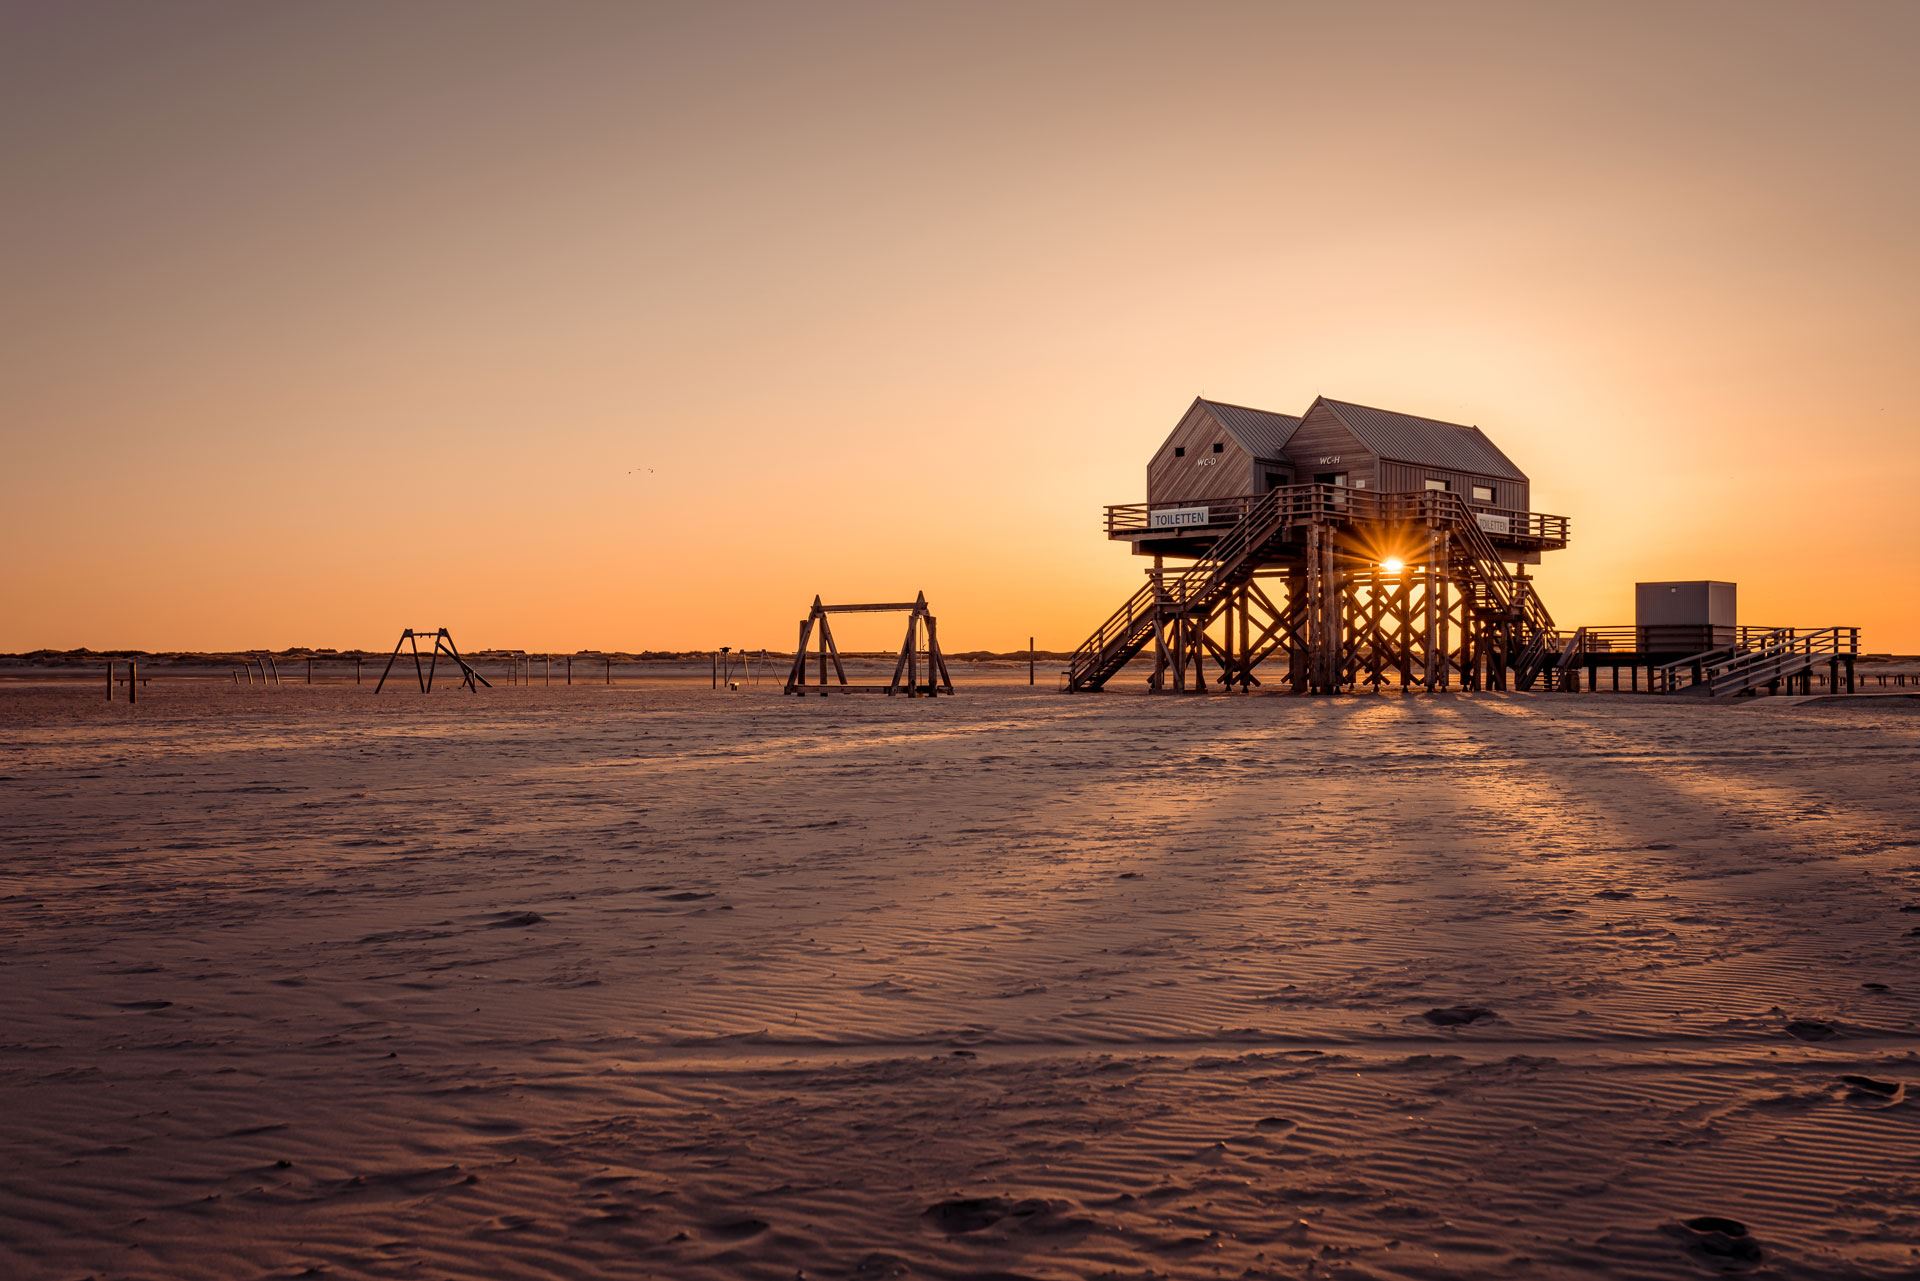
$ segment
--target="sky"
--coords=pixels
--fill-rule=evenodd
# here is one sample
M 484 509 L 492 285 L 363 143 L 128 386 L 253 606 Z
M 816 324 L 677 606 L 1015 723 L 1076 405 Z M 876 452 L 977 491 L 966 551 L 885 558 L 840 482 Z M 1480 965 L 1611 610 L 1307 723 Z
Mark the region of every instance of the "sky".
M 169 3 L 0 3 L 0 649 L 388 647 L 402 626 L 449 626 L 463 647 L 663 649 L 789 645 L 809 601 L 930 598 L 946 649 L 1072 648 L 1139 583 L 1143 563 L 1103 537 L 1102 505 L 1143 499 L 1145 463 L 1196 395 L 1300 414 L 1317 394 L 1481 426 L 1531 477 L 1535 508 L 1571 517 L 1572 542 L 1537 571 L 1543 598 L 1562 625 L 1630 623 L 1635 580 L 1736 580 L 1744 622 L 1862 626 L 1868 651 L 1920 652 L 1920 76 L 1920 6 L 1908 4 L 1448 5 Z

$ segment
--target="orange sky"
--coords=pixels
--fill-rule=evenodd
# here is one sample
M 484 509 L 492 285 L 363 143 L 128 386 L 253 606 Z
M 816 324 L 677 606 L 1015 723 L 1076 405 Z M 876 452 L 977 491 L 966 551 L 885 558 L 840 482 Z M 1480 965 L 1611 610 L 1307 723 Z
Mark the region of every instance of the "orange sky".
M 1572 517 L 1575 541 L 1540 570 L 1544 598 L 1562 624 L 1630 622 L 1636 578 L 1736 579 L 1746 622 L 1863 625 L 1869 650 L 1920 650 L 1920 241 L 1919 5 L 1810 5 L 1317 7 L 912 5 L 46 4 L 0 10 L 0 432 L 0 648 L 387 646 L 401 625 L 450 625 L 464 648 L 788 646 L 808 600 L 930 596 L 948 649 L 1072 646 L 1137 583 L 1141 563 L 1101 537 L 1100 506 L 1142 498 L 1145 461 L 1196 393 L 1297 414 L 1317 393 L 1480 425 L 1532 476 L 1535 506 Z

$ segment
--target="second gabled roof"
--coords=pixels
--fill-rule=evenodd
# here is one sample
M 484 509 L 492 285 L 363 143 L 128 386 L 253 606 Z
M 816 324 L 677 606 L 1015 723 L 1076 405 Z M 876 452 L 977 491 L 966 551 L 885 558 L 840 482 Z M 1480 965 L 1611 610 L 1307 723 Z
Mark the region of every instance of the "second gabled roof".
M 1319 397 L 1316 403 L 1326 405 L 1374 455 L 1394 461 L 1520 481 L 1529 479 L 1477 428 Z
M 1283 450 L 1302 420 L 1298 417 L 1198 398 L 1197 403 L 1205 406 L 1238 443 L 1256 457 L 1277 461 L 1283 459 Z

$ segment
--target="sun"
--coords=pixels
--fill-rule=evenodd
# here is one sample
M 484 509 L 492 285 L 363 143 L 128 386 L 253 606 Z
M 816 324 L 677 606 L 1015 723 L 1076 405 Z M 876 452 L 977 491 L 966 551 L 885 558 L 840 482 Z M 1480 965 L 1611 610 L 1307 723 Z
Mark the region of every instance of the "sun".
M 1398 575 L 1405 569 L 1404 561 L 1398 557 L 1389 556 L 1380 562 L 1380 568 L 1386 575 Z

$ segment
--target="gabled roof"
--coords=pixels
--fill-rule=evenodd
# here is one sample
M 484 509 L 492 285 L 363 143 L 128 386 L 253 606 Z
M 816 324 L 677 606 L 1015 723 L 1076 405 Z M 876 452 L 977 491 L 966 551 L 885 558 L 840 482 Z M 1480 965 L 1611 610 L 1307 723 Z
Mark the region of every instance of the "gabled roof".
M 1299 417 L 1271 412 L 1197 398 L 1196 404 L 1205 406 L 1242 447 L 1257 458 L 1282 460 L 1284 448 L 1301 421 Z
M 1379 457 L 1398 462 L 1521 481 L 1529 478 L 1477 428 L 1322 398 L 1315 401 L 1331 410 L 1369 450 Z

